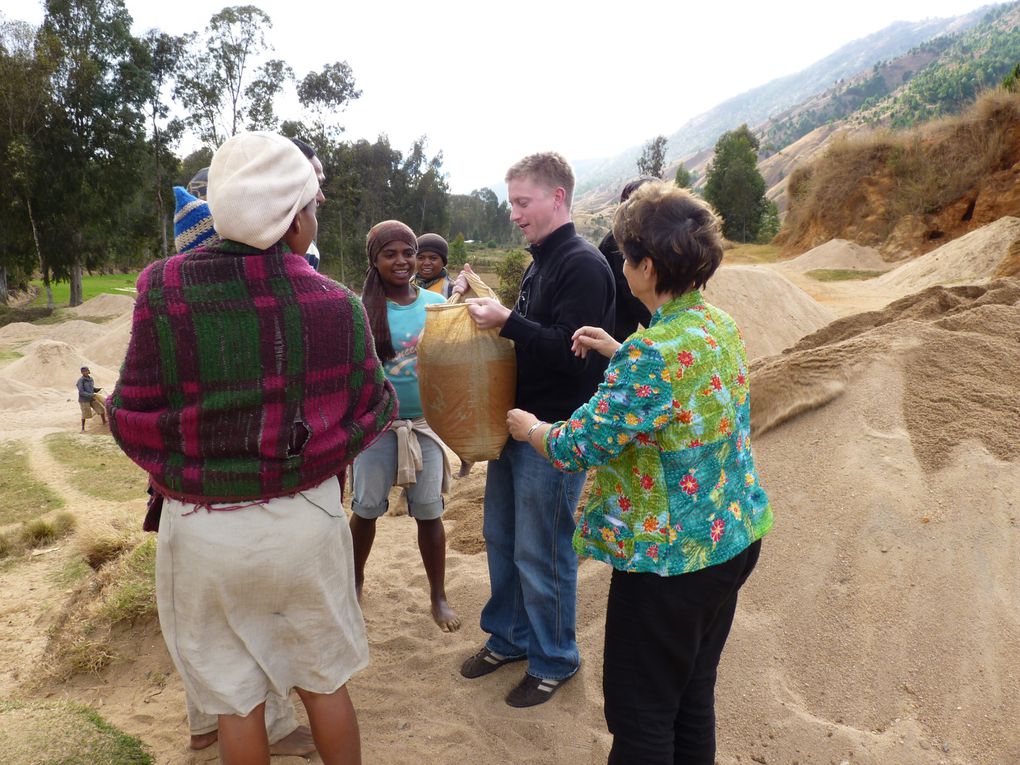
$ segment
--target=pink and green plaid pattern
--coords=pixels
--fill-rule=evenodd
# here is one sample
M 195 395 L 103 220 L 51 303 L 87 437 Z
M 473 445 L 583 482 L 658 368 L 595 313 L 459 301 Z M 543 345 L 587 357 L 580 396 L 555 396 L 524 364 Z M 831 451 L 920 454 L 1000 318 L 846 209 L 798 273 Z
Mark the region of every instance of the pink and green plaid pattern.
M 111 431 L 125 453 L 151 475 L 158 489 L 170 497 L 196 502 L 253 500 L 292 494 L 339 473 L 386 427 L 396 413 L 396 399 L 376 355 L 363 305 L 351 291 L 314 271 L 305 260 L 281 245 L 262 252 L 231 241 L 154 263 L 140 274 L 129 349 L 110 406 Z

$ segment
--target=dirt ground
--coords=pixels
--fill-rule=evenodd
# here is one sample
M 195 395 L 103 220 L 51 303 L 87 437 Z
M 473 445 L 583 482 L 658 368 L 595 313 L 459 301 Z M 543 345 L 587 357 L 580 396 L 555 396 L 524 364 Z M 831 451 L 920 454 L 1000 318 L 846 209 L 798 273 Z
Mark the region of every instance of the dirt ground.
M 787 353 L 758 353 L 751 377 L 752 406 L 760 423 L 754 453 L 777 517 L 757 570 L 745 587 L 720 672 L 717 701 L 720 765 L 1006 765 L 1019 762 L 1020 584 L 1020 475 L 1015 437 L 1020 419 L 1011 383 L 1020 371 L 1020 281 L 887 306 L 906 291 L 876 288 L 875 281 L 821 282 L 774 264 L 747 268 L 730 294 L 718 283 L 716 302 L 743 301 L 740 320 L 746 335 L 789 334 Z M 477 464 L 469 476 L 454 483 L 446 516 L 449 545 L 446 591 L 465 624 L 457 634 L 441 634 L 429 617 L 427 580 L 415 547 L 414 521 L 405 515 L 384 516 L 368 567 L 363 606 L 373 661 L 349 684 L 360 721 L 365 762 L 392 765 L 435 763 L 578 765 L 604 763 L 610 741 L 601 712 L 601 654 L 609 567 L 583 560 L 579 573 L 578 634 L 583 662 L 579 675 L 548 704 L 529 710 L 511 710 L 502 699 L 519 678 L 519 666 L 471 682 L 461 678 L 456 668 L 483 640 L 477 617 L 488 595 L 488 577 L 480 530 L 485 464 Z M 161 765 L 217 762 L 217 747 L 190 753 L 182 690 L 153 619 L 118 631 L 114 664 L 101 673 L 39 684 L 49 661 L 48 636 L 71 592 L 59 576 L 75 554 L 73 538 L 0 570 L 0 698 L 72 698 L 94 707 L 110 722 L 148 743 Z M 15 349 L 25 355 L 0 367 L 7 395 L 0 403 L 0 438 L 25 445 L 32 473 L 45 478 L 83 525 L 142 523 L 144 498 L 120 503 L 100 502 L 77 491 L 42 442 L 47 433 L 76 431 L 79 423 L 73 387 L 79 364 L 91 362 L 98 383 L 110 390 L 127 340 L 129 300 L 117 299 L 77 310 L 113 312 L 100 333 L 71 323 L 0 328 L 0 350 Z M 793 296 L 805 310 L 780 312 Z M 97 418 L 86 426 L 92 435 L 106 432 Z M 766 296 L 753 304 L 740 297 L 748 291 Z M 301 763 L 299 758 L 273 758 L 281 765 Z

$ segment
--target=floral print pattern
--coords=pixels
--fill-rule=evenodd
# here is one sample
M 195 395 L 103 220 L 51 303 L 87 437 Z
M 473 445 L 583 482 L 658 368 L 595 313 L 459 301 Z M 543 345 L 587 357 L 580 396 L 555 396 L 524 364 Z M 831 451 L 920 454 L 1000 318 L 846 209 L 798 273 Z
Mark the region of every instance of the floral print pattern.
M 705 302 L 697 290 L 668 302 L 653 315 L 649 328 L 631 335 L 614 355 L 605 378 L 592 399 L 550 430 L 546 443 L 552 461 L 560 470 L 579 471 L 596 466 L 594 486 L 573 540 L 579 555 L 600 559 L 621 570 L 673 575 L 697 570 L 726 561 L 763 536 L 773 525 L 772 509 L 757 474 L 751 450 L 749 397 L 746 353 L 737 327 L 727 314 Z

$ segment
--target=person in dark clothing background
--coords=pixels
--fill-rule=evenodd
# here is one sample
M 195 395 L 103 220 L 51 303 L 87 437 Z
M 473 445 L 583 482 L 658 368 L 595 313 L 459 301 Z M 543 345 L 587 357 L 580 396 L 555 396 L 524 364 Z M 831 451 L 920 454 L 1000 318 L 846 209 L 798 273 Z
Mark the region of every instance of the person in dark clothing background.
M 650 314 L 647 308 L 633 295 L 623 274 L 623 264 L 624 256 L 616 242 L 611 229 L 597 247 L 606 259 L 614 276 L 616 295 L 615 327 L 612 333 L 613 338 L 621 343 L 641 326 L 648 328 L 650 320 Z M 620 199 L 621 204 L 627 200 L 635 190 L 645 183 L 655 179 L 648 176 L 643 176 L 626 184 L 621 192 Z
M 298 138 L 291 138 L 292 143 L 300 150 L 309 161 L 315 171 L 320 187 L 316 197 L 317 207 L 325 202 L 325 198 L 322 187 L 326 180 L 322 163 L 316 154 L 314 148 L 306 142 Z M 305 259 L 314 270 L 318 271 L 321 257 L 315 241 L 313 241 L 304 255 Z

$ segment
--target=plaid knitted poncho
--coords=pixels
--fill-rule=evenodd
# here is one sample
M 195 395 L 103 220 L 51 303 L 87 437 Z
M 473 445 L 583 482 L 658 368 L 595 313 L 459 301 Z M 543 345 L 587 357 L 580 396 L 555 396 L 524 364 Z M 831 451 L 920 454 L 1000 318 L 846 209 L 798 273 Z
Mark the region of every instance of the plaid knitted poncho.
M 119 380 L 108 404 L 112 434 L 124 452 L 150 475 L 156 488 L 167 496 L 194 503 L 258 500 L 293 494 L 338 474 L 385 429 L 396 413 L 396 397 L 377 357 L 364 308 L 352 291 L 319 274 L 281 243 L 265 251 L 227 241 L 151 264 L 140 274 L 130 342 Z

